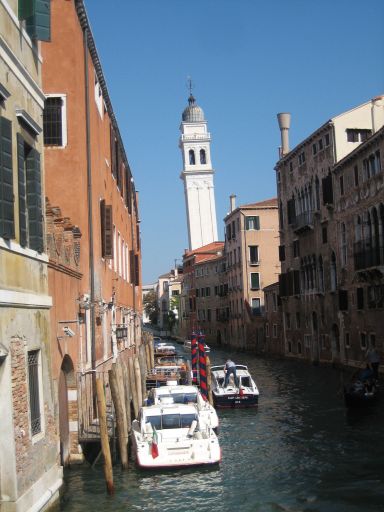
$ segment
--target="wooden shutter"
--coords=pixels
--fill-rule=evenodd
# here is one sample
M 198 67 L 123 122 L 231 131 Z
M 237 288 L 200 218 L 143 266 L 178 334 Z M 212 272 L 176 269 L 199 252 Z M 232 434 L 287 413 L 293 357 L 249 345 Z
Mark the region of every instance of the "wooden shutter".
M 17 147 L 18 169 L 18 188 L 19 210 L 19 227 L 20 245 L 24 248 L 27 244 L 27 232 L 26 189 L 25 161 L 25 147 L 24 140 L 21 134 L 17 132 Z
M 50 0 L 22 0 L 23 7 L 19 11 L 25 17 L 26 23 L 26 30 L 31 38 L 43 41 L 51 41 L 51 26 Z M 31 3 L 32 5 L 32 12 L 31 9 Z
M 113 218 L 112 205 L 106 205 L 104 199 L 100 203 L 101 229 L 101 237 L 102 253 L 102 257 L 106 259 L 113 259 Z
M 28 221 L 29 243 L 30 248 L 39 252 L 43 252 L 44 247 L 43 238 L 43 226 L 41 188 L 40 154 L 33 148 L 31 148 L 26 159 L 26 192 Z
M 139 286 L 140 280 L 140 275 L 139 260 L 139 256 L 137 255 L 135 255 L 135 285 L 138 286 Z
M 130 249 L 129 254 L 130 273 L 130 282 L 133 284 L 135 281 L 135 258 L 134 251 Z
M 0 117 L 0 236 L 6 239 L 13 239 L 15 235 L 14 224 L 14 203 L 13 180 L 12 157 L 12 125 L 10 120 Z

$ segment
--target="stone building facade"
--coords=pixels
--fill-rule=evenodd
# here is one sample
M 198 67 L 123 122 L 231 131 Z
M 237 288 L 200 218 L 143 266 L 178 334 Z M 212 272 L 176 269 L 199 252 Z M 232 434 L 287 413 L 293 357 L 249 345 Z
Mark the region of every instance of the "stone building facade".
M 231 345 L 239 349 L 263 350 L 264 342 L 264 299 L 263 288 L 275 282 L 280 272 L 279 251 L 278 215 L 277 200 L 273 199 L 235 207 L 235 196 L 231 196 L 231 206 L 230 213 L 224 218 L 226 236 L 224 252 L 226 256 L 226 274 L 228 289 L 228 304 L 229 310 L 228 335 Z
M 42 124 L 44 101 L 41 76 L 42 64 L 41 41 L 50 39 L 50 24 L 49 1 L 39 0 L 39 10 L 31 12 L 26 2 L 13 0 L 0 0 L 0 411 L 0 508 L 2 512 L 39 510 L 57 499 L 62 477 L 57 448 L 58 443 L 54 395 L 52 387 L 50 310 L 52 303 L 48 288 L 48 261 L 44 233 L 44 166 Z
M 345 233 L 340 232 L 340 207 L 336 200 L 337 186 L 335 179 L 334 167 L 369 139 L 384 124 L 383 98 L 377 98 L 350 110 L 331 119 L 290 151 L 288 138 L 289 114 L 278 114 L 282 137 L 281 156 L 276 168 L 279 209 L 281 274 L 280 279 L 280 295 L 282 302 L 282 332 L 285 356 L 304 358 L 315 363 L 323 361 L 336 363 L 346 361 L 346 356 L 344 335 L 346 266 L 340 264 L 340 244 L 345 245 Z
M 342 363 L 358 367 L 365 359 L 367 350 L 374 346 L 382 357 L 384 358 L 384 337 L 382 316 L 384 308 L 384 128 L 381 128 L 335 166 L 333 172 L 335 204 L 334 213 L 335 228 L 338 234 L 338 245 L 336 249 L 337 274 L 336 276 L 339 299 L 340 322 L 338 326 Z
M 53 250 L 50 254 L 49 287 L 53 299 L 51 340 L 53 383 L 58 404 L 62 463 L 70 463 L 82 459 L 82 444 L 97 440 L 97 413 L 95 403 L 94 374 L 103 379 L 114 360 L 134 357 L 141 345 L 142 296 L 141 289 L 141 256 L 138 199 L 133 176 L 128 161 L 86 11 L 82 0 L 66 2 L 56 0 L 51 2 L 52 34 L 50 43 L 43 43 L 43 89 L 46 96 L 44 110 L 44 150 L 46 174 L 45 190 L 47 199 L 54 208 L 53 228 L 49 223 L 48 235 Z

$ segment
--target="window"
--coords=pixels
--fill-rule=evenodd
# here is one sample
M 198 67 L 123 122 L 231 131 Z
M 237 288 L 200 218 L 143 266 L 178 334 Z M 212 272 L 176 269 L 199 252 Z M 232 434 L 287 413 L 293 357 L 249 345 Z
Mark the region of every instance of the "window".
M 346 130 L 347 136 L 347 141 L 355 143 L 356 142 L 364 142 L 370 136 L 371 132 L 371 130 L 367 129 L 348 129 Z
M 298 158 L 299 166 L 304 164 L 306 159 L 305 154 L 306 153 L 302 152 L 298 155 Z
M 318 142 L 318 145 L 319 151 L 323 150 L 323 141 L 321 137 Z
M 363 350 L 367 348 L 367 337 L 365 332 L 360 332 L 360 345 Z
M 202 164 L 206 164 L 206 153 L 204 149 L 201 149 L 200 152 L 200 163 Z
M 299 240 L 294 240 L 293 243 L 293 257 L 296 258 L 300 256 L 300 249 Z
M 261 274 L 252 272 L 250 275 L 250 278 L 251 290 L 259 290 L 260 288 L 260 275 Z
M 40 402 L 39 363 L 39 350 L 28 351 L 28 377 L 29 393 L 30 415 L 31 429 L 32 437 L 42 431 L 41 410 Z
M 50 41 L 51 38 L 50 25 L 51 18 L 50 13 L 50 0 L 19 0 L 18 16 L 20 20 L 25 20 L 25 27 L 28 34 L 32 40 Z
M 344 177 L 343 175 L 339 177 L 339 184 L 340 196 L 343 196 L 344 194 Z
M 322 243 L 325 244 L 327 243 L 327 226 L 323 226 L 322 229 Z
M 345 332 L 344 337 L 344 343 L 346 348 L 350 348 L 350 336 L 349 332 Z
M 208 298 L 211 294 L 211 290 L 210 287 L 206 287 L 205 292 L 205 293 Z
M 67 145 L 66 114 L 66 96 L 48 95 L 45 101 L 43 116 L 43 124 L 44 144 L 54 146 L 64 147 Z
M 269 337 L 269 325 L 268 321 L 265 325 L 265 333 L 266 337 Z
M 6 239 L 13 239 L 15 235 L 14 202 L 13 179 L 12 152 L 12 126 L 11 121 L 0 116 L 0 236 Z
M 277 294 L 275 293 L 273 293 L 273 311 L 276 312 L 277 310 Z
M 300 330 L 301 324 L 300 312 L 296 312 L 296 328 Z
M 249 260 L 251 265 L 254 265 L 259 264 L 259 250 L 258 246 L 249 246 Z
M 364 308 L 364 289 L 360 287 L 356 289 L 357 301 L 357 309 L 359 310 L 363 310 Z
M 273 324 L 273 331 L 272 329 L 273 333 L 272 331 L 273 338 L 277 338 L 277 324 Z
M 94 95 L 95 100 L 101 119 L 103 116 L 103 100 L 101 87 L 98 80 L 96 73 L 95 72 L 95 76 Z
M 286 312 L 285 315 L 286 321 L 286 325 L 287 329 L 290 329 L 291 327 L 291 317 L 289 312 Z
M 359 185 L 359 179 L 358 166 L 354 166 L 354 185 L 357 186 Z
M 20 246 L 26 246 L 39 252 L 43 252 L 44 248 L 42 199 L 40 158 L 40 154 L 26 143 L 20 133 L 17 133 L 17 139 L 18 175 L 19 202 Z
M 101 235 L 102 257 L 105 259 L 113 259 L 113 230 L 112 209 L 112 205 L 106 205 L 105 200 L 101 200 L 100 203 L 101 229 Z
M 312 338 L 310 334 L 305 334 L 304 337 L 304 345 L 306 348 L 310 348 L 311 344 Z
M 258 298 L 252 298 L 252 315 L 256 316 L 260 316 L 261 314 L 261 310 L 260 299 Z
M 195 165 L 195 154 L 193 150 L 191 148 L 189 151 L 189 164 L 191 165 Z
M 259 216 L 246 216 L 246 230 L 260 230 L 260 223 Z
M 230 240 L 231 238 L 231 226 L 230 222 L 227 226 L 226 233 L 227 231 L 227 240 Z
M 330 136 L 331 135 L 327 134 L 325 136 L 325 145 L 327 148 L 330 144 Z
M 341 262 L 343 266 L 346 266 L 347 262 L 347 239 L 346 228 L 345 223 L 342 223 L 341 226 Z
M 316 155 L 317 153 L 317 145 L 315 142 L 312 146 L 312 151 L 313 155 Z

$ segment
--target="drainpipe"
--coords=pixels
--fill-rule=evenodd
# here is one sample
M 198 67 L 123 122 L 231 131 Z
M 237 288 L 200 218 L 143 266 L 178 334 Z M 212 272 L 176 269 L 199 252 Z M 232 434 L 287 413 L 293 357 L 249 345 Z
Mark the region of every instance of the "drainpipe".
M 90 277 L 90 320 L 91 342 L 91 358 L 92 370 L 96 369 L 95 324 L 95 312 L 94 308 L 95 294 L 94 263 L 93 243 L 94 245 L 93 235 L 92 195 L 92 177 L 91 156 L 90 133 L 90 116 L 89 93 L 88 49 L 87 41 L 88 37 L 88 29 L 84 27 L 83 36 L 84 66 L 85 92 L 86 129 L 86 148 L 87 170 L 87 192 L 88 214 L 89 257 Z

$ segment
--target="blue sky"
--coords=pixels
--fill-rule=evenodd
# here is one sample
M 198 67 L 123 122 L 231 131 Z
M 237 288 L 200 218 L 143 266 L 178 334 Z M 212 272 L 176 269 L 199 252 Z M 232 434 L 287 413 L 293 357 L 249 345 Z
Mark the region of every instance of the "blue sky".
M 293 147 L 331 117 L 384 93 L 383 31 L 384 3 L 380 0 L 322 0 L 192 0 L 87 0 L 86 6 L 112 102 L 140 198 L 140 208 L 144 284 L 149 284 L 173 267 L 175 259 L 180 262 L 188 243 L 183 184 L 179 177 L 183 165 L 178 144 L 181 114 L 188 102 L 187 77 L 191 76 L 195 85 L 194 92 L 197 102 L 204 110 L 212 140 L 212 160 L 215 171 L 215 191 L 219 238 L 223 241 L 223 219 L 229 208 L 229 194 L 237 194 L 236 205 L 264 200 L 276 196 L 274 165 L 277 160 L 280 137 L 276 116 L 277 112 L 291 112 L 290 146 Z

